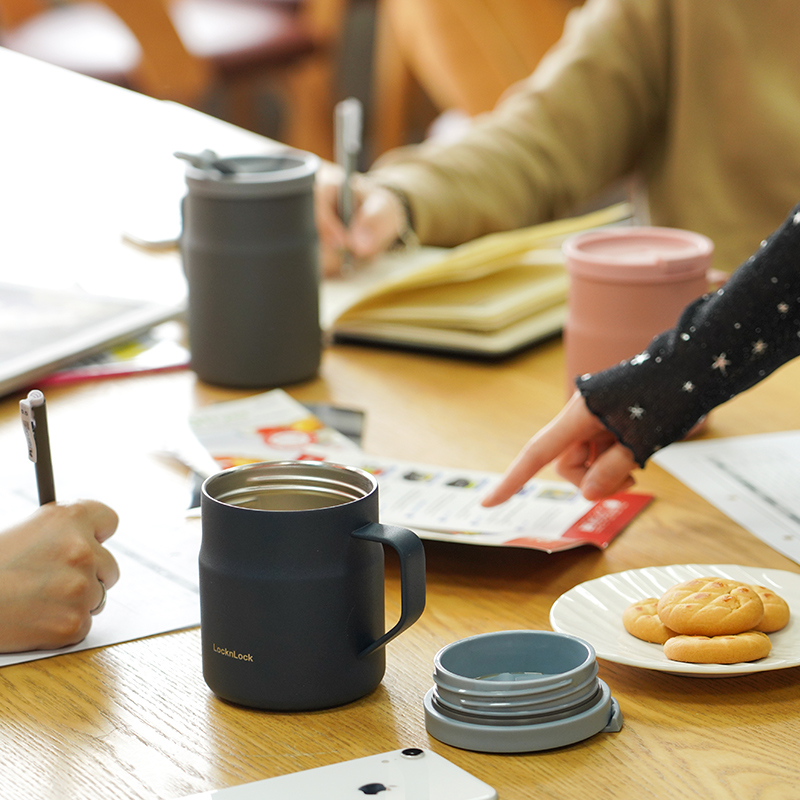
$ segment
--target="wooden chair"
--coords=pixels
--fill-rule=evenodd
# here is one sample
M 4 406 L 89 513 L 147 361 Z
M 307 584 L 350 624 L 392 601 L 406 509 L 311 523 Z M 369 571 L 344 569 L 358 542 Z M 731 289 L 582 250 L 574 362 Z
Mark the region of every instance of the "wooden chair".
M 277 93 L 284 106 L 283 124 L 278 135 L 289 145 L 332 157 L 332 122 L 339 42 L 347 0 L 72 0 L 57 6 L 48 0 L 0 0 L 0 43 L 13 50 L 162 99 L 168 99 L 208 110 L 215 95 L 223 98 L 219 116 L 248 129 L 261 131 L 257 104 L 265 88 Z
M 560 38 L 566 14 L 582 0 L 380 0 L 376 33 L 374 111 L 371 123 L 374 156 L 408 142 L 413 123 L 414 103 L 421 88 L 433 105 L 428 123 L 436 112 L 455 109 L 471 116 L 490 110 L 508 87 L 530 74 L 544 54 Z

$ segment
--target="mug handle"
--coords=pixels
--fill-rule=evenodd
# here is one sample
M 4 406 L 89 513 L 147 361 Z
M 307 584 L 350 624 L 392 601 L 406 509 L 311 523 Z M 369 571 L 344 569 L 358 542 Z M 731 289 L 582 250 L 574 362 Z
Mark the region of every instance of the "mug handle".
M 419 619 L 425 607 L 426 594 L 425 561 L 424 547 L 418 536 L 408 529 L 376 523 L 371 523 L 352 532 L 352 536 L 356 538 L 390 545 L 397 553 L 400 559 L 401 597 L 401 611 L 399 620 L 392 628 L 358 654 L 358 658 L 366 657 L 389 642 Z

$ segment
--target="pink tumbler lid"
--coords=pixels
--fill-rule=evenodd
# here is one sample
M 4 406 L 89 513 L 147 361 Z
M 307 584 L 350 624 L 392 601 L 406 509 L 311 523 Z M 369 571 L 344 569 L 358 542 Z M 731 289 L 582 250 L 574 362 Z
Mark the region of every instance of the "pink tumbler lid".
M 633 283 L 666 282 L 689 280 L 704 274 L 710 267 L 714 246 L 708 237 L 694 232 L 671 228 L 634 226 L 591 231 L 571 237 L 563 245 L 567 268 L 571 274 L 600 281 Z

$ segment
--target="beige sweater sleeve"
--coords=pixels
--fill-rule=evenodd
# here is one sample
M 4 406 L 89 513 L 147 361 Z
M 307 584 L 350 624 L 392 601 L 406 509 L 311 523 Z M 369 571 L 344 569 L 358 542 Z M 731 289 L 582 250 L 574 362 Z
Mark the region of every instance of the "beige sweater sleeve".
M 466 137 L 454 145 L 425 144 L 396 151 L 379 161 L 372 173 L 379 181 L 402 190 L 409 197 L 417 234 L 424 243 L 449 247 L 490 232 L 512 229 L 563 216 L 626 173 L 646 155 L 642 151 L 663 126 L 667 96 L 669 7 L 665 0 L 591 0 L 570 15 L 561 41 L 542 61 L 535 72 L 491 113 L 477 120 Z

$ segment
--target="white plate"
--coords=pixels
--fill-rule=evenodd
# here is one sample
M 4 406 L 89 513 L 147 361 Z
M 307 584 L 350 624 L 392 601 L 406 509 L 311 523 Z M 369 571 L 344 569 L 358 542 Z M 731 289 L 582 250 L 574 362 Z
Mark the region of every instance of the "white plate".
M 607 575 L 578 585 L 557 599 L 550 610 L 550 623 L 555 631 L 571 634 L 588 641 L 594 648 L 598 657 L 617 663 L 678 674 L 709 677 L 742 674 L 800 666 L 800 575 L 781 570 L 731 565 L 705 565 L 689 564 L 631 570 Z M 645 642 L 630 635 L 622 625 L 622 611 L 632 603 L 650 597 L 659 597 L 669 588 L 688 579 L 705 576 L 714 576 L 765 586 L 772 589 L 788 602 L 792 615 L 789 624 L 779 632 L 770 634 L 773 647 L 769 656 L 758 661 L 727 665 L 713 664 L 694 664 L 671 661 L 665 657 L 662 646 Z

